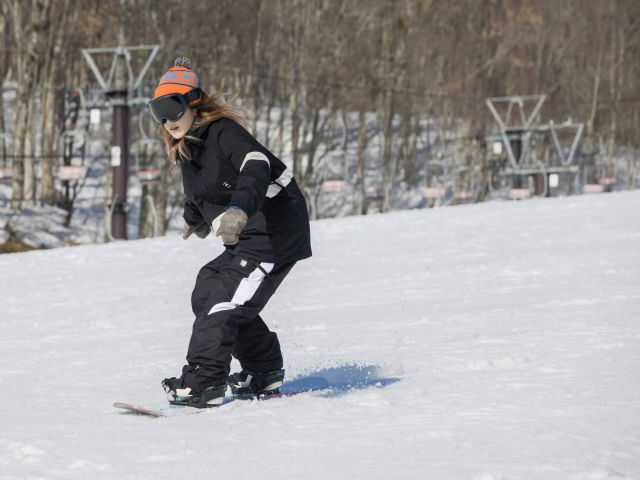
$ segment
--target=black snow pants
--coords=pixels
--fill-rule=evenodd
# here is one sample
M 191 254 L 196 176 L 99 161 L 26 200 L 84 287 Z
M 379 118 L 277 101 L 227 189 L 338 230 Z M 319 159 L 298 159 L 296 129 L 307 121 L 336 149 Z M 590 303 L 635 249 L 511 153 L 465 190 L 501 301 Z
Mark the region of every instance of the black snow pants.
M 214 384 L 226 383 L 232 355 L 238 359 L 243 369 L 258 372 L 263 372 L 283 368 L 283 360 L 277 335 L 269 330 L 259 314 L 296 262 L 277 264 L 252 260 L 226 251 L 200 269 L 192 295 L 192 309 L 196 316 L 188 349 L 187 364 L 183 370 L 183 383 L 196 390 Z

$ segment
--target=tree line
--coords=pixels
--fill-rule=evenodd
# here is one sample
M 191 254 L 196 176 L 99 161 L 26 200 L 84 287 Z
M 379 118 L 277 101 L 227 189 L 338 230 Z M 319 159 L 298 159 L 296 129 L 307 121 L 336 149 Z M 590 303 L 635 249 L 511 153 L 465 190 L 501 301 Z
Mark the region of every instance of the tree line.
M 0 84 L 8 80 L 17 82 L 16 107 L 10 119 L 0 108 L 0 128 L 3 133 L 11 123 L 11 141 L 1 143 L 3 158 L 12 157 L 14 206 L 40 201 L 50 205 L 55 199 L 53 172 L 57 163 L 58 139 L 65 123 L 65 99 L 70 87 L 96 83 L 80 53 L 81 48 L 160 44 L 162 48 L 147 77 L 151 86 L 179 55 L 190 57 L 206 91 L 224 87 L 246 101 L 254 126 L 260 115 L 268 119 L 273 108 L 288 112 L 290 145 L 294 174 L 303 188 L 313 180 L 321 144 L 331 147 L 347 112 L 358 112 L 358 183 L 364 191 L 366 142 L 365 113 L 375 112 L 382 137 L 381 161 L 384 186 L 392 186 L 400 177 L 410 185 L 416 181 L 415 168 L 416 139 L 422 117 L 436 118 L 442 130 L 465 118 L 470 142 L 479 139 L 494 125 L 484 103 L 485 97 L 537 93 L 547 94 L 544 115 L 553 119 L 568 115 L 586 123 L 584 145 L 596 145 L 602 155 L 612 157 L 620 145 L 640 146 L 640 2 L 633 0 L 371 0 L 215 0 L 204 1 L 138 0 L 2 0 Z M 284 149 L 284 115 L 270 127 L 280 140 L 271 146 L 278 153 Z M 385 188 L 382 210 L 389 210 L 389 188 Z M 366 212 L 366 195 L 361 195 L 359 210 Z M 140 69 L 144 57 L 133 61 Z

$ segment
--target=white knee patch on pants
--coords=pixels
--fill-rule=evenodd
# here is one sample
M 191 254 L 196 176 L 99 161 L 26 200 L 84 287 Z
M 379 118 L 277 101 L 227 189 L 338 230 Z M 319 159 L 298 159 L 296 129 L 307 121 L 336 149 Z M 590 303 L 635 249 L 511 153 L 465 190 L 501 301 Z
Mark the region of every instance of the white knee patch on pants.
M 259 268 L 254 269 L 247 278 L 243 278 L 240 282 L 230 302 L 222 302 L 214 305 L 208 313 L 208 315 L 221 311 L 230 310 L 242 305 L 251 299 L 256 292 L 266 275 L 262 270 L 268 273 L 272 271 L 274 267 L 274 263 L 261 262 Z

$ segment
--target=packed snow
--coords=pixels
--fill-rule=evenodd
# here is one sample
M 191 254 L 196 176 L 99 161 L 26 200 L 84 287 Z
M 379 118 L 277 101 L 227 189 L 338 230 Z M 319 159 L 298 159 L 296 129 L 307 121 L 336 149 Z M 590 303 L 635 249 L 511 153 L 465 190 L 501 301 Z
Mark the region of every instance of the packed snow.
M 3 392 L 0 407 L 0 479 L 133 479 L 222 478 L 332 479 L 389 478 L 496 480 L 535 479 L 615 480 L 640 478 L 640 191 L 611 194 L 482 204 L 312 221 L 313 258 L 299 262 L 263 311 L 263 318 L 280 336 L 288 379 L 325 375 L 331 389 L 263 402 L 236 402 L 198 414 L 155 418 L 132 415 L 112 407 L 113 401 L 128 401 L 156 407 L 166 403 L 160 379 L 180 373 L 191 329 L 190 295 L 198 268 L 223 251 L 219 238 L 181 240 L 180 236 L 64 248 L 0 256 L 0 376 Z

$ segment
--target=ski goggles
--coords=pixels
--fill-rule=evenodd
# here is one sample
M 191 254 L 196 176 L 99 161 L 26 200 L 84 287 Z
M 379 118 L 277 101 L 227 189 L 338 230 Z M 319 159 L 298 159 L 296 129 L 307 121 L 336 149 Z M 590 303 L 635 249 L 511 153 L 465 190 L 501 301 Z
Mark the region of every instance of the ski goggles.
M 177 93 L 163 96 L 149 101 L 148 104 L 152 117 L 157 124 L 162 125 L 168 121 L 175 122 L 179 120 L 183 115 L 191 102 L 200 98 L 201 92 L 199 88 L 195 88 L 186 93 L 182 94 Z

